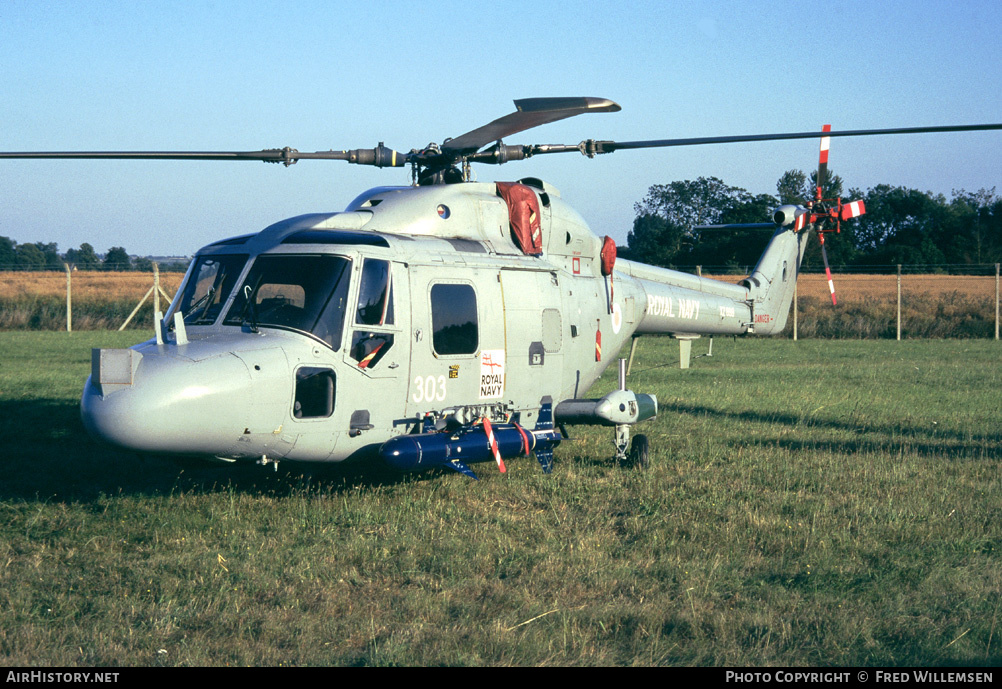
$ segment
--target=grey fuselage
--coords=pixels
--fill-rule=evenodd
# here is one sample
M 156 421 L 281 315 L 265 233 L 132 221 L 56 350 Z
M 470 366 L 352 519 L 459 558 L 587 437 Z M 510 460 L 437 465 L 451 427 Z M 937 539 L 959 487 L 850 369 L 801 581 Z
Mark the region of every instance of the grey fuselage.
M 539 198 L 542 254 L 526 256 L 511 236 L 508 208 L 491 182 L 374 189 L 360 196 L 342 213 L 304 215 L 279 222 L 258 233 L 211 244 L 199 251 L 163 323 L 184 323 L 128 350 L 97 350 L 81 404 L 85 425 L 96 438 L 139 452 L 196 455 L 232 460 L 268 458 L 326 462 L 373 456 L 382 444 L 398 435 L 415 432 L 426 418 L 511 419 L 531 428 L 544 404 L 581 397 L 632 336 L 651 332 L 677 335 L 775 333 L 784 327 L 807 234 L 778 227 L 756 270 L 738 286 L 620 259 L 609 276 L 602 274 L 599 238 L 553 188 L 537 180 L 525 180 Z

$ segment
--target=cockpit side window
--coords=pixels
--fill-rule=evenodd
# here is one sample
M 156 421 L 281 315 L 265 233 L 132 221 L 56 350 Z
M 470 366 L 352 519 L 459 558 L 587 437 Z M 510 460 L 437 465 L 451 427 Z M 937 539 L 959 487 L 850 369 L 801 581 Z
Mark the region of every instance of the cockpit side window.
M 366 258 L 363 263 L 357 310 L 355 323 L 361 325 L 392 325 L 394 321 L 393 301 L 391 275 L 388 261 Z
M 185 325 L 209 325 L 214 323 L 233 288 L 248 259 L 247 254 L 197 256 L 188 274 L 176 310 L 183 314 Z M 172 323 L 174 309 L 168 313 L 168 323 Z
M 361 274 L 355 320 L 355 329 L 352 337 L 349 355 L 361 369 L 373 370 L 394 345 L 394 333 L 383 330 L 394 326 L 394 298 L 392 274 L 389 261 L 377 259 L 365 258 L 363 264 Z

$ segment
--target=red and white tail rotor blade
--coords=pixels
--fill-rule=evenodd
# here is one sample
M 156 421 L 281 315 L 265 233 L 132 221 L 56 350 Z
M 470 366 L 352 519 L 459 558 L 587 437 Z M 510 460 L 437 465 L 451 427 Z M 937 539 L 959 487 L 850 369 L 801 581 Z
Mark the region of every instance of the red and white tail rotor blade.
M 845 204 L 841 206 L 840 221 L 846 221 L 858 217 L 866 213 L 864 201 L 858 200 Z
M 829 264 L 825 247 L 824 234 L 819 231 L 818 236 L 820 244 L 828 282 L 828 286 L 830 291 L 833 305 L 837 305 L 832 275 Z
M 816 182 L 816 195 L 815 199 L 820 201 L 823 197 L 823 189 L 827 179 L 828 161 L 830 141 L 830 137 L 821 137 L 820 150 L 819 167 Z M 831 124 L 824 124 L 822 132 L 831 132 Z

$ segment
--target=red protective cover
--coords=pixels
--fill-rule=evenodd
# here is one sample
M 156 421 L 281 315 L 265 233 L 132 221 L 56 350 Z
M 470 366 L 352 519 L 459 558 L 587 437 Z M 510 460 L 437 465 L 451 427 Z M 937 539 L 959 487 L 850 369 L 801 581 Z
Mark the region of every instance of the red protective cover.
M 542 253 L 542 243 L 539 204 L 537 196 L 531 188 L 522 184 L 496 182 L 499 195 L 504 199 L 508 207 L 511 230 L 514 238 L 520 249 L 527 255 L 538 255 Z
M 616 253 L 617 249 L 615 241 L 610 236 L 605 236 L 600 255 L 601 261 L 601 271 L 603 276 L 607 276 L 612 273 L 616 258 Z

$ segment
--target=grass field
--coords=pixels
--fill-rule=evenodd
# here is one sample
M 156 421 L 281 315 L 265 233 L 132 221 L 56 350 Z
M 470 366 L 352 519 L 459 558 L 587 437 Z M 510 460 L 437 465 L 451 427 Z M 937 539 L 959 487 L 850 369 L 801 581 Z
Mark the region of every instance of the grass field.
M 193 469 L 100 448 L 85 437 L 77 406 L 93 346 L 125 346 L 137 333 L 0 333 L 0 417 L 5 445 L 0 493 L 0 663 L 7 665 L 790 665 L 998 665 L 1001 660 L 1002 510 L 1002 359 L 997 341 L 803 341 L 717 338 L 711 358 L 698 358 L 689 371 L 677 370 L 677 343 L 659 338 L 641 339 L 630 387 L 658 395 L 662 413 L 639 429 L 652 439 L 651 466 L 643 472 L 611 463 L 611 432 L 579 430 L 558 449 L 553 475 L 545 476 L 533 460 L 512 461 L 505 477 L 481 464 L 479 483 L 452 472 L 397 478 L 379 469 Z M 591 394 L 614 386 L 607 375 Z

